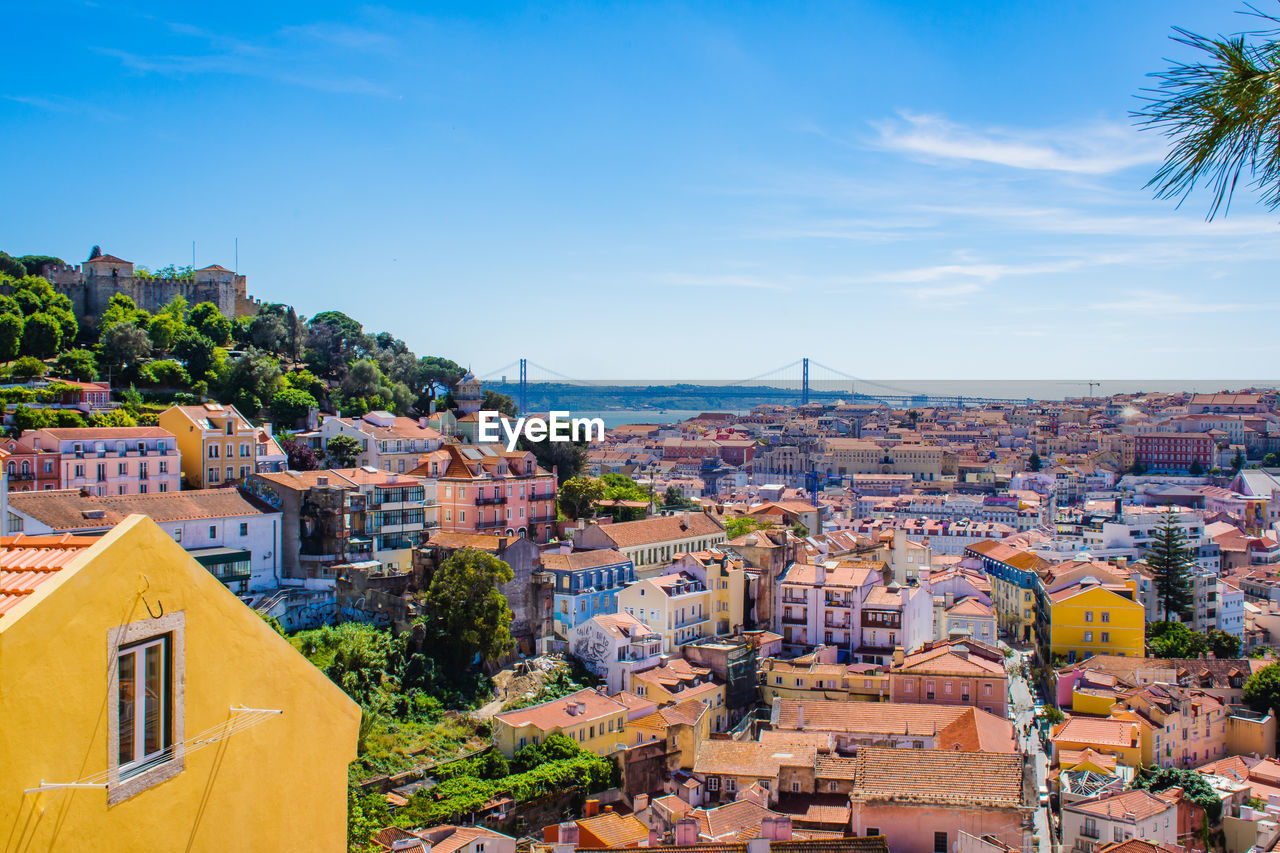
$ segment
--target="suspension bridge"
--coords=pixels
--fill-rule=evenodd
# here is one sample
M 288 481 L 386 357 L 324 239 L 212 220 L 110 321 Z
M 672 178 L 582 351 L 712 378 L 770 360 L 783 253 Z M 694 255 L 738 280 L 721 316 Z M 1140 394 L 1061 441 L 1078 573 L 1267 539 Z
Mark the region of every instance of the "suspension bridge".
M 1034 402 L 1031 398 L 1004 398 L 930 393 L 859 378 L 804 357 L 760 375 L 738 380 L 657 380 L 647 383 L 641 380 L 588 380 L 573 378 L 523 358 L 478 376 L 488 389 L 511 396 L 522 412 L 570 409 L 657 407 L 667 409 L 725 408 L 744 409 L 763 404 L 797 405 L 840 402 L 867 405 L 884 405 L 894 408 L 954 408 L 1022 405 Z

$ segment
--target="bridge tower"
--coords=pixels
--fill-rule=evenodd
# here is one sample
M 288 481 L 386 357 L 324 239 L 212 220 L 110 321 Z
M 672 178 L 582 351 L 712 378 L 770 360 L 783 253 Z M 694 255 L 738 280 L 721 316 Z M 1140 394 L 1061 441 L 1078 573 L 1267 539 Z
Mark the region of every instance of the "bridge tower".
M 518 405 L 520 414 L 527 414 L 527 359 L 522 357 L 519 361 L 519 384 Z
M 809 368 L 809 357 L 803 358 L 802 375 L 802 383 L 801 406 L 808 405 L 810 393 Z

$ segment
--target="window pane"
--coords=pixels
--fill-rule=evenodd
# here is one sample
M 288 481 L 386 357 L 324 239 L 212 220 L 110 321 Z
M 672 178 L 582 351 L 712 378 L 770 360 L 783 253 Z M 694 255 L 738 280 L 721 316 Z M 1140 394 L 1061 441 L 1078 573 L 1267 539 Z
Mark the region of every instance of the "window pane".
M 163 714 L 162 705 L 164 696 L 163 679 L 163 644 L 155 644 L 145 648 L 145 710 L 144 731 L 145 745 L 144 754 L 150 756 L 160 751 L 163 746 L 162 728 L 163 724 Z
M 134 732 L 135 720 L 134 715 L 136 682 L 135 678 L 136 656 L 132 651 L 118 655 L 118 714 L 119 718 L 118 731 L 118 763 L 122 765 L 134 761 Z

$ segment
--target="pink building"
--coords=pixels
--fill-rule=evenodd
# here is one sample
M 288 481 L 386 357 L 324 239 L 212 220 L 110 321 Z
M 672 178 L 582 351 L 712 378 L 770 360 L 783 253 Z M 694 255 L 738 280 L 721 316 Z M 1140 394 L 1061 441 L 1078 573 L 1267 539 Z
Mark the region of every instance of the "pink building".
M 1029 849 L 1032 806 L 1027 796 L 1032 787 L 1021 755 L 936 749 L 863 748 L 858 751 L 850 800 L 853 836 L 884 835 L 893 853 L 953 853 L 961 831 L 978 838 L 989 836 L 1015 850 Z
M 8 480 L 9 492 L 46 491 L 60 488 L 60 455 L 56 450 L 46 449 L 38 450 L 32 444 L 29 438 L 25 440 L 7 438 L 0 442 L 0 450 L 4 450 L 3 462 Z
M 60 482 L 63 489 L 86 489 L 97 496 L 146 494 L 160 492 L 176 492 L 180 490 L 180 455 L 175 437 L 161 427 L 105 427 L 101 428 L 50 428 L 33 431 L 23 438 L 37 451 L 55 450 L 60 453 Z
M 533 454 L 525 451 L 508 451 L 497 445 L 450 445 L 441 448 L 449 454 L 449 462 L 437 483 L 440 529 L 449 532 L 476 533 L 526 537 L 545 543 L 551 538 L 557 516 L 555 475 L 539 468 Z M 419 467 L 413 473 L 419 476 L 431 476 Z
M 890 694 L 893 702 L 964 705 L 974 706 L 1001 717 L 1007 716 L 1008 686 L 1003 654 L 997 649 L 975 641 L 958 640 L 932 644 L 894 664 L 890 671 Z

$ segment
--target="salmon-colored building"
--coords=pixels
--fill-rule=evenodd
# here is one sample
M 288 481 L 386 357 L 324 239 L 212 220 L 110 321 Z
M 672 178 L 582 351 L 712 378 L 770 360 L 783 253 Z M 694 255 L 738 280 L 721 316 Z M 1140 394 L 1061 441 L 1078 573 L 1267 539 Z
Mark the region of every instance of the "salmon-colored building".
M 979 838 L 989 836 L 1016 850 L 1029 849 L 1031 829 L 1031 782 L 1022 755 L 933 749 L 862 748 L 857 754 L 850 800 L 852 833 L 856 836 L 884 835 L 893 853 L 948 853 L 955 849 L 960 831 Z
M 544 543 L 551 538 L 557 516 L 555 475 L 539 467 L 533 453 L 524 451 L 508 451 L 497 445 L 450 445 L 441 448 L 449 454 L 448 464 L 438 481 L 439 524 L 442 531 L 461 533 L 491 533 L 498 535 L 526 537 Z M 411 473 L 420 476 L 432 476 L 420 466 Z
M 894 664 L 889 673 L 891 699 L 895 702 L 914 703 L 971 705 L 1001 717 L 1007 716 L 1008 678 L 1002 653 L 997 649 L 969 639 L 932 644 Z

